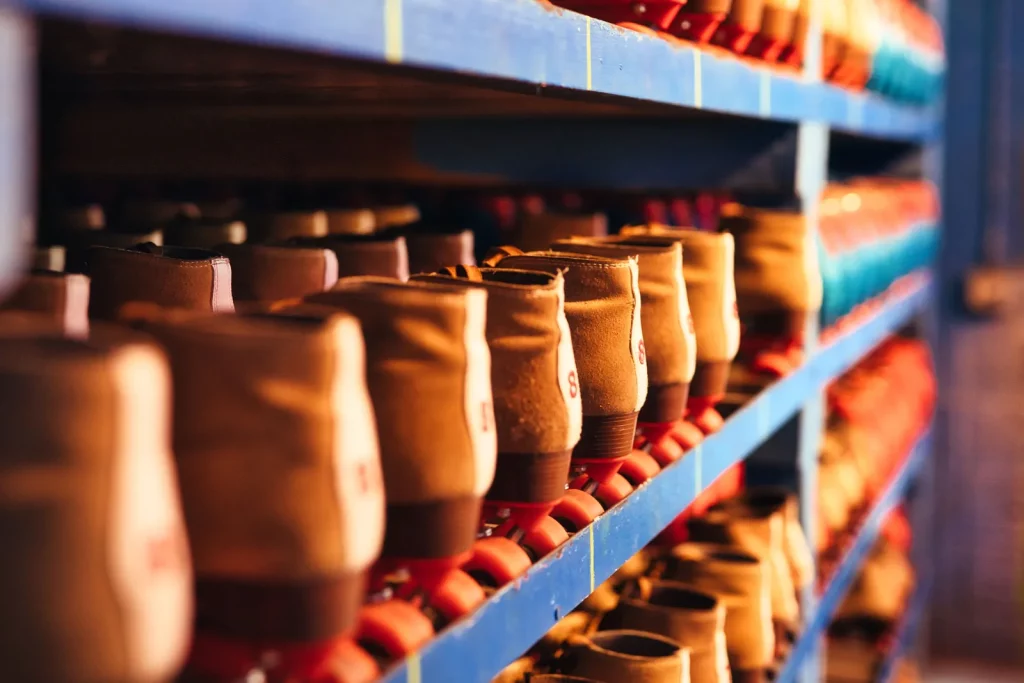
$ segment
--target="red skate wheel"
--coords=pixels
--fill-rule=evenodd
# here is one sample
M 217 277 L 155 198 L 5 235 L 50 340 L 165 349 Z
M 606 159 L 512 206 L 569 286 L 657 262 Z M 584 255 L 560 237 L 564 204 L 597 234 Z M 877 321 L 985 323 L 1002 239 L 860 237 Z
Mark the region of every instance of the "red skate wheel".
M 705 435 L 709 435 L 719 431 L 724 424 L 724 419 L 713 407 L 709 407 L 690 417 L 690 421 L 702 431 Z
M 364 606 L 361 610 L 356 632 L 356 639 L 359 645 L 372 655 L 381 655 L 390 660 L 400 659 L 415 651 L 431 639 L 435 634 L 433 625 L 427 616 L 413 605 L 403 600 L 387 600 L 389 601 Z
M 521 544 L 532 557 L 536 561 L 547 555 L 568 540 L 568 532 L 552 517 L 546 516 L 535 526 L 525 534 Z
M 494 588 L 499 588 L 509 583 L 525 572 L 531 565 L 531 559 L 525 550 L 512 540 L 504 537 L 490 537 L 479 540 L 474 544 L 472 557 L 462 568 L 481 585 Z
M 381 673 L 376 660 L 368 653 L 351 640 L 346 638 L 340 641 L 336 647 L 332 649 L 323 671 L 312 679 L 311 683 L 371 683 L 379 678 Z
M 675 423 L 669 434 L 671 441 L 678 445 L 684 451 L 692 450 L 704 440 L 704 433 L 695 425 L 690 422 L 684 420 L 680 420 Z M 659 456 L 652 447 L 651 455 Z M 676 459 L 682 456 L 682 452 Z
M 752 363 L 752 370 L 757 373 L 766 375 L 776 378 L 781 378 L 791 373 L 794 369 L 791 364 L 789 359 L 784 353 L 778 352 L 764 352 L 756 356 Z
M 661 470 L 658 460 L 651 455 L 643 451 L 634 450 L 624 462 L 618 473 L 627 480 L 634 487 L 639 485 L 647 481 L 657 475 Z
M 614 476 L 599 485 L 595 491 L 594 496 L 606 510 L 607 509 L 617 504 L 627 497 L 633 491 L 633 487 L 627 479 L 620 474 L 615 474 Z
M 589 494 L 578 489 L 571 488 L 567 490 L 552 512 L 552 517 L 571 534 L 577 532 L 588 525 L 603 513 L 604 509 L 598 500 Z
M 429 604 L 445 621 L 449 623 L 470 613 L 486 600 L 486 594 L 475 578 L 465 571 L 460 569 L 449 572 L 435 588 L 428 597 Z

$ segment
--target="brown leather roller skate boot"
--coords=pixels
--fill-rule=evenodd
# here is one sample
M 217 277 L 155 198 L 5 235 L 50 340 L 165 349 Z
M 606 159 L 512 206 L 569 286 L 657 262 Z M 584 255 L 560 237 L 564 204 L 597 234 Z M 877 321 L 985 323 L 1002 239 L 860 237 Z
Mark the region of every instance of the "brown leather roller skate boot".
M 478 268 L 471 266 L 449 267 L 440 274 L 414 276 L 412 280 L 483 289 L 487 292 L 487 320 L 486 335 L 491 355 L 491 376 L 498 449 L 495 478 L 484 503 L 482 523 L 491 536 L 476 542 L 473 558 L 463 567 L 487 586 L 503 586 L 526 570 L 532 561 L 549 553 L 568 538 L 565 531 L 549 514 L 564 494 L 572 452 L 581 435 L 582 413 L 577 370 L 568 323 L 564 311 L 564 282 L 561 274 L 500 268 Z
M 706 44 L 710 42 L 730 12 L 734 0 L 689 0 L 680 11 L 676 17 L 673 33 L 683 38 L 697 43 Z
M 0 310 L 15 310 L 42 314 L 49 320 L 57 324 L 66 335 L 72 337 L 84 338 L 88 335 L 89 325 L 88 314 L 90 283 L 89 278 L 80 274 L 71 274 L 49 271 L 34 271 L 25 277 L 20 284 L 0 305 Z
M 302 237 L 309 238 L 321 237 L 328 234 L 328 225 L 327 214 L 323 211 L 297 211 L 270 211 L 254 213 L 247 218 L 246 224 L 248 236 L 247 240 L 254 243 L 273 242 Z
M 180 247 L 162 247 L 148 243 L 129 249 L 98 247 L 92 249 L 88 255 L 91 280 L 89 315 L 92 319 L 115 319 L 124 305 L 130 302 L 150 303 L 165 308 L 174 308 L 195 311 L 230 312 L 234 311 L 229 260 L 213 251 Z
M 732 680 L 737 683 L 763 683 L 767 680 L 767 673 L 773 662 L 774 636 L 772 625 L 770 571 L 767 565 L 754 556 L 734 548 L 705 544 L 685 543 L 672 549 L 663 572 L 663 578 L 687 584 L 697 590 L 715 595 L 726 608 L 725 633 Z
M 641 302 L 641 315 L 649 382 L 647 398 L 638 418 L 636 450 L 620 471 L 634 486 L 646 481 L 664 466 L 680 458 L 685 450 L 694 446 L 704 438 L 701 432 L 682 420 L 696 363 L 696 338 L 684 278 L 683 254 L 680 244 L 671 238 L 615 236 L 607 238 L 576 238 L 555 243 L 554 249 L 602 256 L 623 257 L 632 255 L 638 259 L 638 279 Z
M 724 629 L 726 610 L 720 600 L 713 595 L 695 590 L 679 583 L 641 578 L 625 590 L 617 611 L 619 625 L 623 628 L 653 633 L 669 638 L 690 650 L 690 676 L 693 683 L 727 683 L 731 682 Z
M 697 341 L 695 375 L 691 383 L 687 408 L 689 420 L 708 435 L 721 428 L 723 420 L 714 407 L 725 395 L 731 364 L 739 349 L 740 334 L 734 277 L 735 244 L 731 234 L 706 232 L 690 229 L 678 229 L 655 225 L 625 227 L 622 232 L 638 240 L 645 234 L 660 239 L 667 236 L 678 240 L 682 245 L 685 263 L 685 282 Z
M 197 680 L 236 681 L 261 668 L 269 680 L 320 680 L 346 656 L 376 674 L 374 660 L 350 641 L 365 593 L 365 573 L 381 552 L 384 530 L 384 491 L 373 413 L 365 381 L 364 348 L 357 320 L 340 312 L 326 311 L 320 317 L 222 316 L 160 311 L 136 323 L 159 340 L 169 355 L 174 383 L 174 446 L 196 577 L 196 634 L 188 669 Z
M 166 359 L 151 340 L 119 330 L 95 330 L 89 342 L 6 330 L 0 334 L 0 394 L 4 402 L 0 465 L 0 537 L 6 554 L 0 570 L 0 599 L 5 617 L 0 628 L 0 666 L 5 680 L 29 683 L 148 683 L 173 681 L 187 654 L 192 620 L 192 577 L 171 450 L 170 425 L 171 385 Z
M 790 647 L 795 640 L 799 623 L 799 605 L 786 551 L 785 532 L 785 520 L 782 510 L 753 506 L 743 499 L 730 499 L 715 505 L 701 517 L 691 519 L 688 524 L 691 540 L 695 542 L 712 543 L 741 550 L 760 559 L 768 568 L 770 574 L 772 619 L 775 637 L 775 660 L 782 661 L 788 656 Z
M 582 214 L 550 211 L 540 213 L 527 213 L 522 215 L 515 231 L 514 245 L 525 251 L 543 250 L 556 241 L 573 237 L 603 237 L 608 235 L 608 218 L 602 213 L 586 213 Z
M 447 234 L 421 232 L 414 229 L 404 232 L 408 251 L 409 273 L 430 273 L 447 266 L 476 266 L 474 253 L 474 234 L 469 230 Z
M 690 660 L 688 649 L 665 637 L 640 631 L 620 630 L 610 630 L 595 633 L 589 636 L 572 636 L 560 667 L 567 673 L 601 681 L 629 681 L 633 683 L 690 683 Z
M 784 376 L 801 364 L 803 358 L 805 330 L 809 319 L 817 316 L 822 300 L 822 283 L 814 234 L 805 217 L 797 212 L 758 209 L 733 205 L 724 210 L 720 225 L 734 236 L 736 244 L 735 273 L 737 303 L 743 331 L 740 358 L 753 372 L 773 378 Z
M 246 245 L 220 245 L 215 249 L 230 260 L 233 298 L 239 307 L 250 305 L 256 306 L 296 299 L 331 289 L 338 280 L 338 261 L 334 251 L 324 248 L 310 248 L 244 244 Z
M 347 310 L 361 320 L 367 345 L 367 380 L 376 415 L 387 500 L 387 526 L 382 555 L 373 572 L 372 588 L 376 593 L 388 588 L 401 599 L 372 605 L 362 615 L 359 640 L 375 654 L 389 658 L 403 657 L 422 643 L 397 610 L 407 610 L 414 604 L 424 604 L 439 626 L 470 611 L 485 598 L 482 588 L 467 574 L 457 568 L 469 558 L 476 537 L 483 499 L 493 482 L 496 457 L 496 435 L 491 387 L 491 360 L 486 338 L 487 292 L 482 289 L 422 282 L 402 283 L 382 278 L 345 278 L 329 292 L 309 297 L 309 301 Z
M 371 234 L 376 230 L 376 219 L 373 210 L 362 208 L 332 208 L 326 210 L 328 229 L 328 234 L 360 234 L 364 235 Z
M 132 249 L 140 245 L 147 244 L 160 245 L 164 244 L 162 229 L 150 229 L 150 230 L 131 233 L 116 233 L 103 230 L 85 230 L 66 233 L 64 238 L 66 246 L 65 271 L 71 273 L 90 274 L 90 258 L 92 249 L 98 247 L 106 247 L 118 249 Z
M 371 209 L 374 217 L 375 230 L 379 231 L 411 225 L 420 221 L 421 215 L 417 206 L 413 204 L 393 204 L 376 206 Z
M 726 48 L 738 54 L 744 54 L 749 47 L 752 40 L 762 29 L 763 14 L 766 0 L 732 0 L 728 14 L 714 35 L 713 42 Z
M 571 533 L 592 522 L 602 508 L 592 496 L 601 487 L 600 500 L 605 505 L 612 505 L 628 495 L 633 487 L 617 472 L 631 453 L 637 417 L 647 395 L 646 355 L 641 325 L 641 306 L 636 258 L 609 258 L 564 252 L 521 252 L 515 247 L 500 247 L 488 261 L 502 268 L 541 270 L 553 273 L 565 271 L 565 310 L 579 373 L 578 389 L 581 393 L 583 419 L 581 438 L 573 452 L 572 460 L 575 477 L 570 489 L 556 508 L 554 515 Z
M 170 245 L 206 249 L 212 249 L 219 245 L 228 244 L 241 244 L 247 241 L 247 227 L 242 221 L 231 219 L 222 219 L 201 217 L 197 219 L 185 219 L 174 221 L 168 224 L 164 230 L 165 242 Z
M 765 0 L 761 19 L 759 32 L 752 39 L 745 53 L 771 63 L 777 62 L 783 51 L 791 42 L 795 28 L 800 4 L 800 0 Z
M 409 276 L 409 258 L 406 240 L 403 236 L 391 237 L 384 235 L 356 235 L 334 234 L 323 238 L 312 239 L 298 238 L 277 244 L 280 246 L 293 246 L 330 249 L 334 252 L 338 262 L 339 277 L 370 276 L 406 281 Z

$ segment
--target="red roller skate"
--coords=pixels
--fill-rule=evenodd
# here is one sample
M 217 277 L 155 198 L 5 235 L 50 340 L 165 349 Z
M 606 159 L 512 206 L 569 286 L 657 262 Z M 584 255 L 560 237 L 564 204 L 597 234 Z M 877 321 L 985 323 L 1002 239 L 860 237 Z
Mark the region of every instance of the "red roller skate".
M 687 40 L 702 44 L 710 43 L 719 28 L 729 15 L 734 0 L 690 0 L 677 15 L 671 33 Z
M 668 31 L 685 0 L 556 0 L 556 5 L 615 24 L 619 24 L 629 28 L 652 29 L 656 31 Z

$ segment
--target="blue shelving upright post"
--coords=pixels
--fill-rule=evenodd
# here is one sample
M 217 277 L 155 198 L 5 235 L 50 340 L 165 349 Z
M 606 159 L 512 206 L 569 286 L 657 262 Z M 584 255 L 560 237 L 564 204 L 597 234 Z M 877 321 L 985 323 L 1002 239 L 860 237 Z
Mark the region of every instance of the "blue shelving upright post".
M 799 415 L 796 450 L 796 463 L 801 509 L 801 521 L 808 538 L 815 539 L 816 533 L 817 462 L 824 412 L 824 399 L 822 391 L 809 394 Z M 826 123 L 806 120 L 799 123 L 797 152 L 796 189 L 802 211 L 812 226 L 818 227 L 818 205 L 826 180 L 828 164 L 829 129 Z M 824 5 L 823 0 L 816 0 L 812 4 L 810 27 L 805 51 L 803 76 L 805 80 L 821 81 L 822 32 Z M 818 683 L 821 679 L 822 668 L 821 664 L 822 650 L 820 646 L 806 660 L 800 675 L 800 683 Z M 817 315 L 811 315 L 806 322 L 805 338 L 808 354 L 816 349 L 819 332 Z M 801 598 L 805 619 L 814 612 L 817 604 L 813 583 Z
M 34 26 L 31 18 L 17 10 L 0 8 L 0 295 L 4 294 L 19 275 L 24 257 L 24 245 L 30 241 L 34 224 L 33 214 L 34 194 L 34 124 L 35 100 L 34 95 L 35 57 Z

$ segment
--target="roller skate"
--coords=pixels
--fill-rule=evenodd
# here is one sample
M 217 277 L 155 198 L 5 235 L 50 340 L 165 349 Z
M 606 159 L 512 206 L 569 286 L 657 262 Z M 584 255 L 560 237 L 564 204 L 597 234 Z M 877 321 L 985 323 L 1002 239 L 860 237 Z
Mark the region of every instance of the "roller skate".
M 222 244 L 215 249 L 229 259 L 231 270 L 233 299 L 240 310 L 252 309 L 258 310 L 276 302 L 294 300 L 330 289 L 337 282 L 339 275 L 339 266 L 337 257 L 331 249 L 316 247 L 295 247 L 254 244 Z
M 549 515 L 564 493 L 572 451 L 580 439 L 582 415 L 578 373 L 564 307 L 564 282 L 560 273 L 450 265 L 437 274 L 413 276 L 413 280 L 486 290 L 488 304 L 486 333 L 491 355 L 491 371 L 498 450 L 495 479 L 484 500 L 482 518 L 483 537 L 474 545 L 473 557 L 462 567 L 487 588 L 497 588 L 520 576 L 530 565 L 569 538 L 565 530 Z
M 618 627 L 660 635 L 686 646 L 690 652 L 690 679 L 692 683 L 731 683 L 726 646 L 725 626 L 726 610 L 721 600 L 714 595 L 690 588 L 683 584 L 668 581 L 640 578 L 624 591 L 618 607 Z
M 732 0 L 728 13 L 713 35 L 712 42 L 727 49 L 736 54 L 741 55 L 745 53 L 753 40 L 761 30 L 766 0 Z
M 252 212 L 246 220 L 247 234 L 247 241 L 253 243 L 271 243 L 296 238 L 313 238 L 326 236 L 328 232 L 327 212 L 319 210 L 266 210 Z
M 126 249 L 94 246 L 88 253 L 88 271 L 91 278 L 89 316 L 93 319 L 111 320 L 117 318 L 123 306 L 131 302 L 142 302 L 164 308 L 173 308 L 192 311 L 221 313 L 234 311 L 229 261 L 217 252 L 181 247 L 162 247 L 149 242 Z
M 736 243 L 735 282 L 738 311 L 743 330 L 739 358 L 744 371 L 754 376 L 746 378 L 760 389 L 768 382 L 791 373 L 803 363 L 805 330 L 809 320 L 819 314 L 822 298 L 822 281 L 814 232 L 799 212 L 760 209 L 731 205 L 724 208 L 720 228 L 733 234 Z
M 554 243 L 553 249 L 602 256 L 621 257 L 634 256 L 638 259 L 638 283 L 641 301 L 641 315 L 649 382 L 647 399 L 640 411 L 633 452 L 619 471 L 633 487 L 645 482 L 702 440 L 703 435 L 682 421 L 696 362 L 696 340 L 684 279 L 682 250 L 678 242 L 670 238 L 616 236 L 607 238 L 575 238 Z
M 576 635 L 569 638 L 565 654 L 557 667 L 561 672 L 583 677 L 611 681 L 648 681 L 652 683 L 690 683 L 690 651 L 681 644 L 662 636 L 640 631 L 622 630 L 606 630 L 587 635 Z
M 302 316 L 215 316 L 173 312 L 157 312 L 128 319 L 159 340 L 170 358 L 175 398 L 174 443 L 196 575 L 196 633 L 187 670 L 192 679 L 219 682 L 243 680 L 257 670 L 269 681 L 304 680 L 370 681 L 379 672 L 376 662 L 353 641 L 365 590 L 366 571 L 380 553 L 384 532 L 384 490 L 372 409 L 365 381 L 364 348 L 358 322 L 350 316 L 328 310 Z
M 714 406 L 724 398 L 731 364 L 739 349 L 740 333 L 734 276 L 735 245 L 732 235 L 654 225 L 627 226 L 622 232 L 633 239 L 670 238 L 680 242 L 686 256 L 685 281 L 696 338 L 696 362 L 687 402 L 687 421 L 698 428 L 704 436 L 718 431 L 725 422 Z
M 799 0 L 796 11 L 792 33 L 789 40 L 782 48 L 777 59 L 779 64 L 795 69 L 801 67 L 803 63 L 804 53 L 809 27 L 811 10 L 814 0 Z
M 494 478 L 497 446 L 491 386 L 491 360 L 486 338 L 487 298 L 486 290 L 422 282 L 402 283 L 382 278 L 342 278 L 331 291 L 308 297 L 307 302 L 342 308 L 360 319 L 367 342 L 367 380 L 377 423 L 387 496 L 387 523 L 382 554 L 371 574 L 371 603 L 364 611 L 356 639 L 366 650 L 382 660 L 399 659 L 421 645 L 430 632 L 470 612 L 486 598 L 483 589 L 459 567 L 472 556 L 483 499 Z
M 799 12 L 800 0 L 765 0 L 760 25 L 757 34 L 752 37 L 745 51 L 749 55 L 769 63 L 774 63 L 779 61 L 784 49 L 792 43 Z
M 409 259 L 409 273 L 431 273 L 446 266 L 476 266 L 474 251 L 474 233 L 468 230 L 451 233 L 430 232 L 428 228 L 413 228 L 403 232 L 407 244 Z
M 58 326 L 67 337 L 87 338 L 89 328 L 88 309 L 90 283 L 89 278 L 83 275 L 49 271 L 34 271 L 26 276 L 10 295 L 0 304 L 0 310 L 29 312 L 39 314 Z
M 716 597 L 725 608 L 726 613 L 724 627 L 727 653 L 732 680 L 737 683 L 766 683 L 772 665 L 775 646 L 770 600 L 771 580 L 768 566 L 755 556 L 734 548 L 701 543 L 686 543 L 673 548 L 661 561 L 660 578 L 682 583 L 696 590 Z
M 220 219 L 203 216 L 198 218 L 179 218 L 167 224 L 164 230 L 164 237 L 168 245 L 206 249 L 212 249 L 219 245 L 228 244 L 241 244 L 247 241 L 247 229 L 245 223 L 233 218 Z
M 710 43 L 730 13 L 734 0 L 690 0 L 677 15 L 671 33 L 686 40 L 701 44 L 706 44 Z
M 863 90 L 869 82 L 874 55 L 877 51 L 881 29 L 877 6 L 874 2 L 858 0 L 845 0 L 847 17 L 846 30 L 846 49 L 832 79 L 838 84 L 857 90 Z
M 849 22 L 847 0 L 824 0 L 824 9 L 822 29 L 821 66 L 822 70 L 821 75 L 822 80 L 833 80 L 850 47 L 848 27 Z
M 554 273 L 565 270 L 565 309 L 579 373 L 578 382 L 583 414 L 581 439 L 573 451 L 570 488 L 555 509 L 554 516 L 572 534 L 587 525 L 606 508 L 617 503 L 633 490 L 630 484 L 618 471 L 630 456 L 638 415 L 647 395 L 647 361 L 642 332 L 637 262 L 633 257 L 616 259 L 561 252 L 523 252 L 513 247 L 501 247 L 485 262 L 503 268 L 538 270 Z
M 639 2 L 635 0 L 559 0 L 554 4 L 612 23 L 631 28 L 635 27 L 656 31 L 669 31 L 677 14 L 685 4 L 685 0 L 655 0 Z
M 524 211 L 520 214 L 513 242 L 522 251 L 545 250 L 550 244 L 561 239 L 567 239 L 575 236 L 592 237 L 603 237 L 608 235 L 608 219 L 604 213 L 588 213 L 544 210 L 537 212 Z
M 338 273 L 340 278 L 359 276 L 387 278 L 404 282 L 409 278 L 409 254 L 405 237 L 382 234 L 361 235 L 357 234 L 332 234 L 325 237 L 313 238 L 295 238 L 271 244 L 283 246 L 329 249 L 334 252 L 338 265 Z
M 153 342 L 126 331 L 98 326 L 88 343 L 23 328 L 0 330 L 0 395 L 6 397 L 2 415 L 4 438 L 0 444 L 0 533 L 6 552 L 0 595 L 7 621 L 0 639 L 0 665 L 5 679 L 37 683 L 115 681 L 138 683 L 173 680 L 187 656 L 192 622 L 192 573 L 171 452 L 170 423 L 171 385 L 166 359 Z

